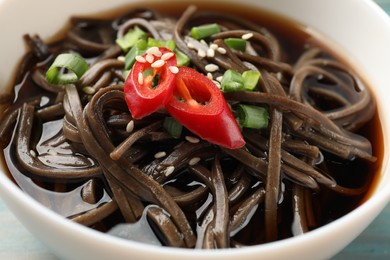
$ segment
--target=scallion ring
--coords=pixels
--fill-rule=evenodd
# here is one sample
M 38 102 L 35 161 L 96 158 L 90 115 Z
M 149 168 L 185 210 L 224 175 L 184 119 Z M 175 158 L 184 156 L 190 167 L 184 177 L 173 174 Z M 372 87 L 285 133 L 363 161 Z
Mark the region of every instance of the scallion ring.
M 88 63 L 79 55 L 70 53 L 65 53 L 57 56 L 53 63 L 47 71 L 46 74 L 46 79 L 49 83 L 54 84 L 66 84 L 73 83 L 77 82 L 88 69 L 89 67 Z M 58 69 L 61 68 L 67 70 L 67 72 L 63 73 Z

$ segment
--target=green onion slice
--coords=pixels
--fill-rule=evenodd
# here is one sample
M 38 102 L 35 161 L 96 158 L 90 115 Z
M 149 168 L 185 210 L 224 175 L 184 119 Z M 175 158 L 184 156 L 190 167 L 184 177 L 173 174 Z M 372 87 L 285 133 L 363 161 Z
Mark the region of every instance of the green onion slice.
M 247 41 L 241 38 L 225 38 L 224 41 L 227 46 L 233 49 L 244 52 L 246 49 L 246 47 Z
M 244 83 L 242 75 L 238 72 L 233 70 L 226 70 L 222 78 L 221 83 L 221 88 L 223 92 L 236 91 L 244 90 Z
M 137 26 L 133 27 L 135 28 L 129 30 L 123 37 L 119 38 L 116 39 L 116 43 L 120 46 L 123 51 L 127 51 L 128 50 L 132 47 L 141 39 L 146 39 L 147 35 L 144 31 Z
M 180 123 L 173 118 L 171 117 L 167 117 L 164 119 L 163 126 L 168 133 L 173 137 L 175 138 L 179 138 L 181 135 L 183 127 Z
M 259 71 L 251 70 L 248 71 L 244 71 L 242 75 L 244 87 L 247 90 L 252 90 L 256 87 L 261 76 L 261 75 Z
M 221 30 L 218 24 L 212 23 L 214 24 L 207 24 L 199 26 L 193 27 L 191 28 L 190 33 L 191 37 L 198 40 L 201 39 L 208 37 L 212 35 L 220 32 Z
M 239 123 L 242 127 L 257 129 L 260 129 L 268 127 L 269 116 L 268 111 L 266 108 L 257 106 L 240 104 L 238 107 L 238 111 Z
M 77 82 L 88 69 L 89 67 L 88 63 L 80 55 L 69 53 L 64 53 L 66 54 L 61 54 L 57 56 L 53 63 L 47 71 L 46 74 L 46 79 L 49 83 L 54 84 L 68 84 Z M 64 73 L 59 71 L 59 67 L 68 71 Z
M 190 64 L 191 60 L 187 55 L 177 49 L 175 49 L 174 52 L 176 55 L 177 62 L 177 66 L 188 66 Z

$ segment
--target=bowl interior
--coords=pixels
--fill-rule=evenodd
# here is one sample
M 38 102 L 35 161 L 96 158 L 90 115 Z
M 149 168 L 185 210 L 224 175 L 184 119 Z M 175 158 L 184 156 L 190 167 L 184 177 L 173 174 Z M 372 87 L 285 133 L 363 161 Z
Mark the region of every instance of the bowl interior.
M 184 259 L 198 259 L 202 257 L 209 259 L 235 259 L 240 256 L 255 260 L 261 254 L 267 255 L 269 259 L 287 257 L 328 258 L 340 250 L 361 232 L 389 201 L 390 195 L 390 173 L 388 169 L 390 115 L 385 111 L 390 111 L 390 103 L 385 100 L 389 93 L 390 79 L 388 72 L 390 65 L 390 53 L 387 48 L 390 44 L 390 19 L 372 1 L 336 0 L 322 1 L 298 0 L 294 1 L 282 0 L 242 0 L 243 3 L 262 7 L 289 17 L 301 23 L 311 25 L 306 29 L 320 32 L 346 58 L 371 85 L 379 108 L 379 114 L 383 129 L 385 151 L 381 176 L 376 189 L 368 201 L 356 210 L 344 217 L 324 227 L 299 237 L 259 246 L 235 250 L 220 250 L 216 252 L 160 248 L 114 238 L 86 228 L 66 220 L 42 206 L 19 190 L 6 176 L 3 169 L 0 175 L 0 193 L 11 209 L 26 227 L 60 256 L 67 258 L 78 258 L 95 257 L 99 259 L 112 257 L 123 258 L 130 255 L 135 259 Z M 129 1 L 121 0 L 102 1 L 86 0 L 71 4 L 64 0 L 53 1 L 45 0 L 28 1 L 2 0 L 0 4 L 0 31 L 2 35 L 2 48 L 0 48 L 0 91 L 5 91 L 15 67 L 25 50 L 21 39 L 24 33 L 37 33 L 45 39 L 49 38 L 61 28 L 71 15 L 89 14 L 129 3 Z M 24 19 L 14 19 L 15 14 Z M 7 26 L 12 20 L 13 26 Z

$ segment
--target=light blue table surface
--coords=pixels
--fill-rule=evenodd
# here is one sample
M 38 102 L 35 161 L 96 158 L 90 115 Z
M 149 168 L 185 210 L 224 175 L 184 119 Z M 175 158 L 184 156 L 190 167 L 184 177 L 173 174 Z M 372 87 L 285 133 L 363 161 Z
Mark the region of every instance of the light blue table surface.
M 9 210 L 0 198 L 0 260 L 5 259 L 13 259 L 17 260 L 22 259 L 57 259 L 50 251 L 47 247 L 38 240 L 27 230 L 22 225 Z M 383 259 L 390 259 L 390 204 L 385 209 L 365 231 L 348 246 L 332 259 L 338 260 L 345 259 L 363 260 L 370 259 L 378 260 Z M 390 0 L 375 0 L 386 12 L 390 14 Z

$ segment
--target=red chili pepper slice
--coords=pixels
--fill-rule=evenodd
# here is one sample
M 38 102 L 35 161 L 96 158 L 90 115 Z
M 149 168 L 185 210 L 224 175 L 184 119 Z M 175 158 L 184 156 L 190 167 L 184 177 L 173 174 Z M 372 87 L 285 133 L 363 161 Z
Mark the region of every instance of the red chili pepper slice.
M 161 55 L 155 55 L 157 51 L 148 51 L 141 57 L 144 57 L 136 61 L 125 83 L 124 89 L 125 99 L 131 113 L 134 118 L 142 118 L 154 112 L 163 106 L 171 97 L 173 92 L 175 75 L 170 69 L 171 66 L 175 67 L 177 64 L 176 57 L 172 51 L 163 47 L 159 47 L 157 53 L 161 51 Z
M 180 67 L 175 79 L 175 89 L 172 97 L 165 106 L 168 113 L 184 126 L 198 136 L 210 142 L 227 148 L 234 149 L 244 146 L 245 142 L 239 127 L 226 102 L 220 89 L 208 78 L 195 70 L 188 67 Z

